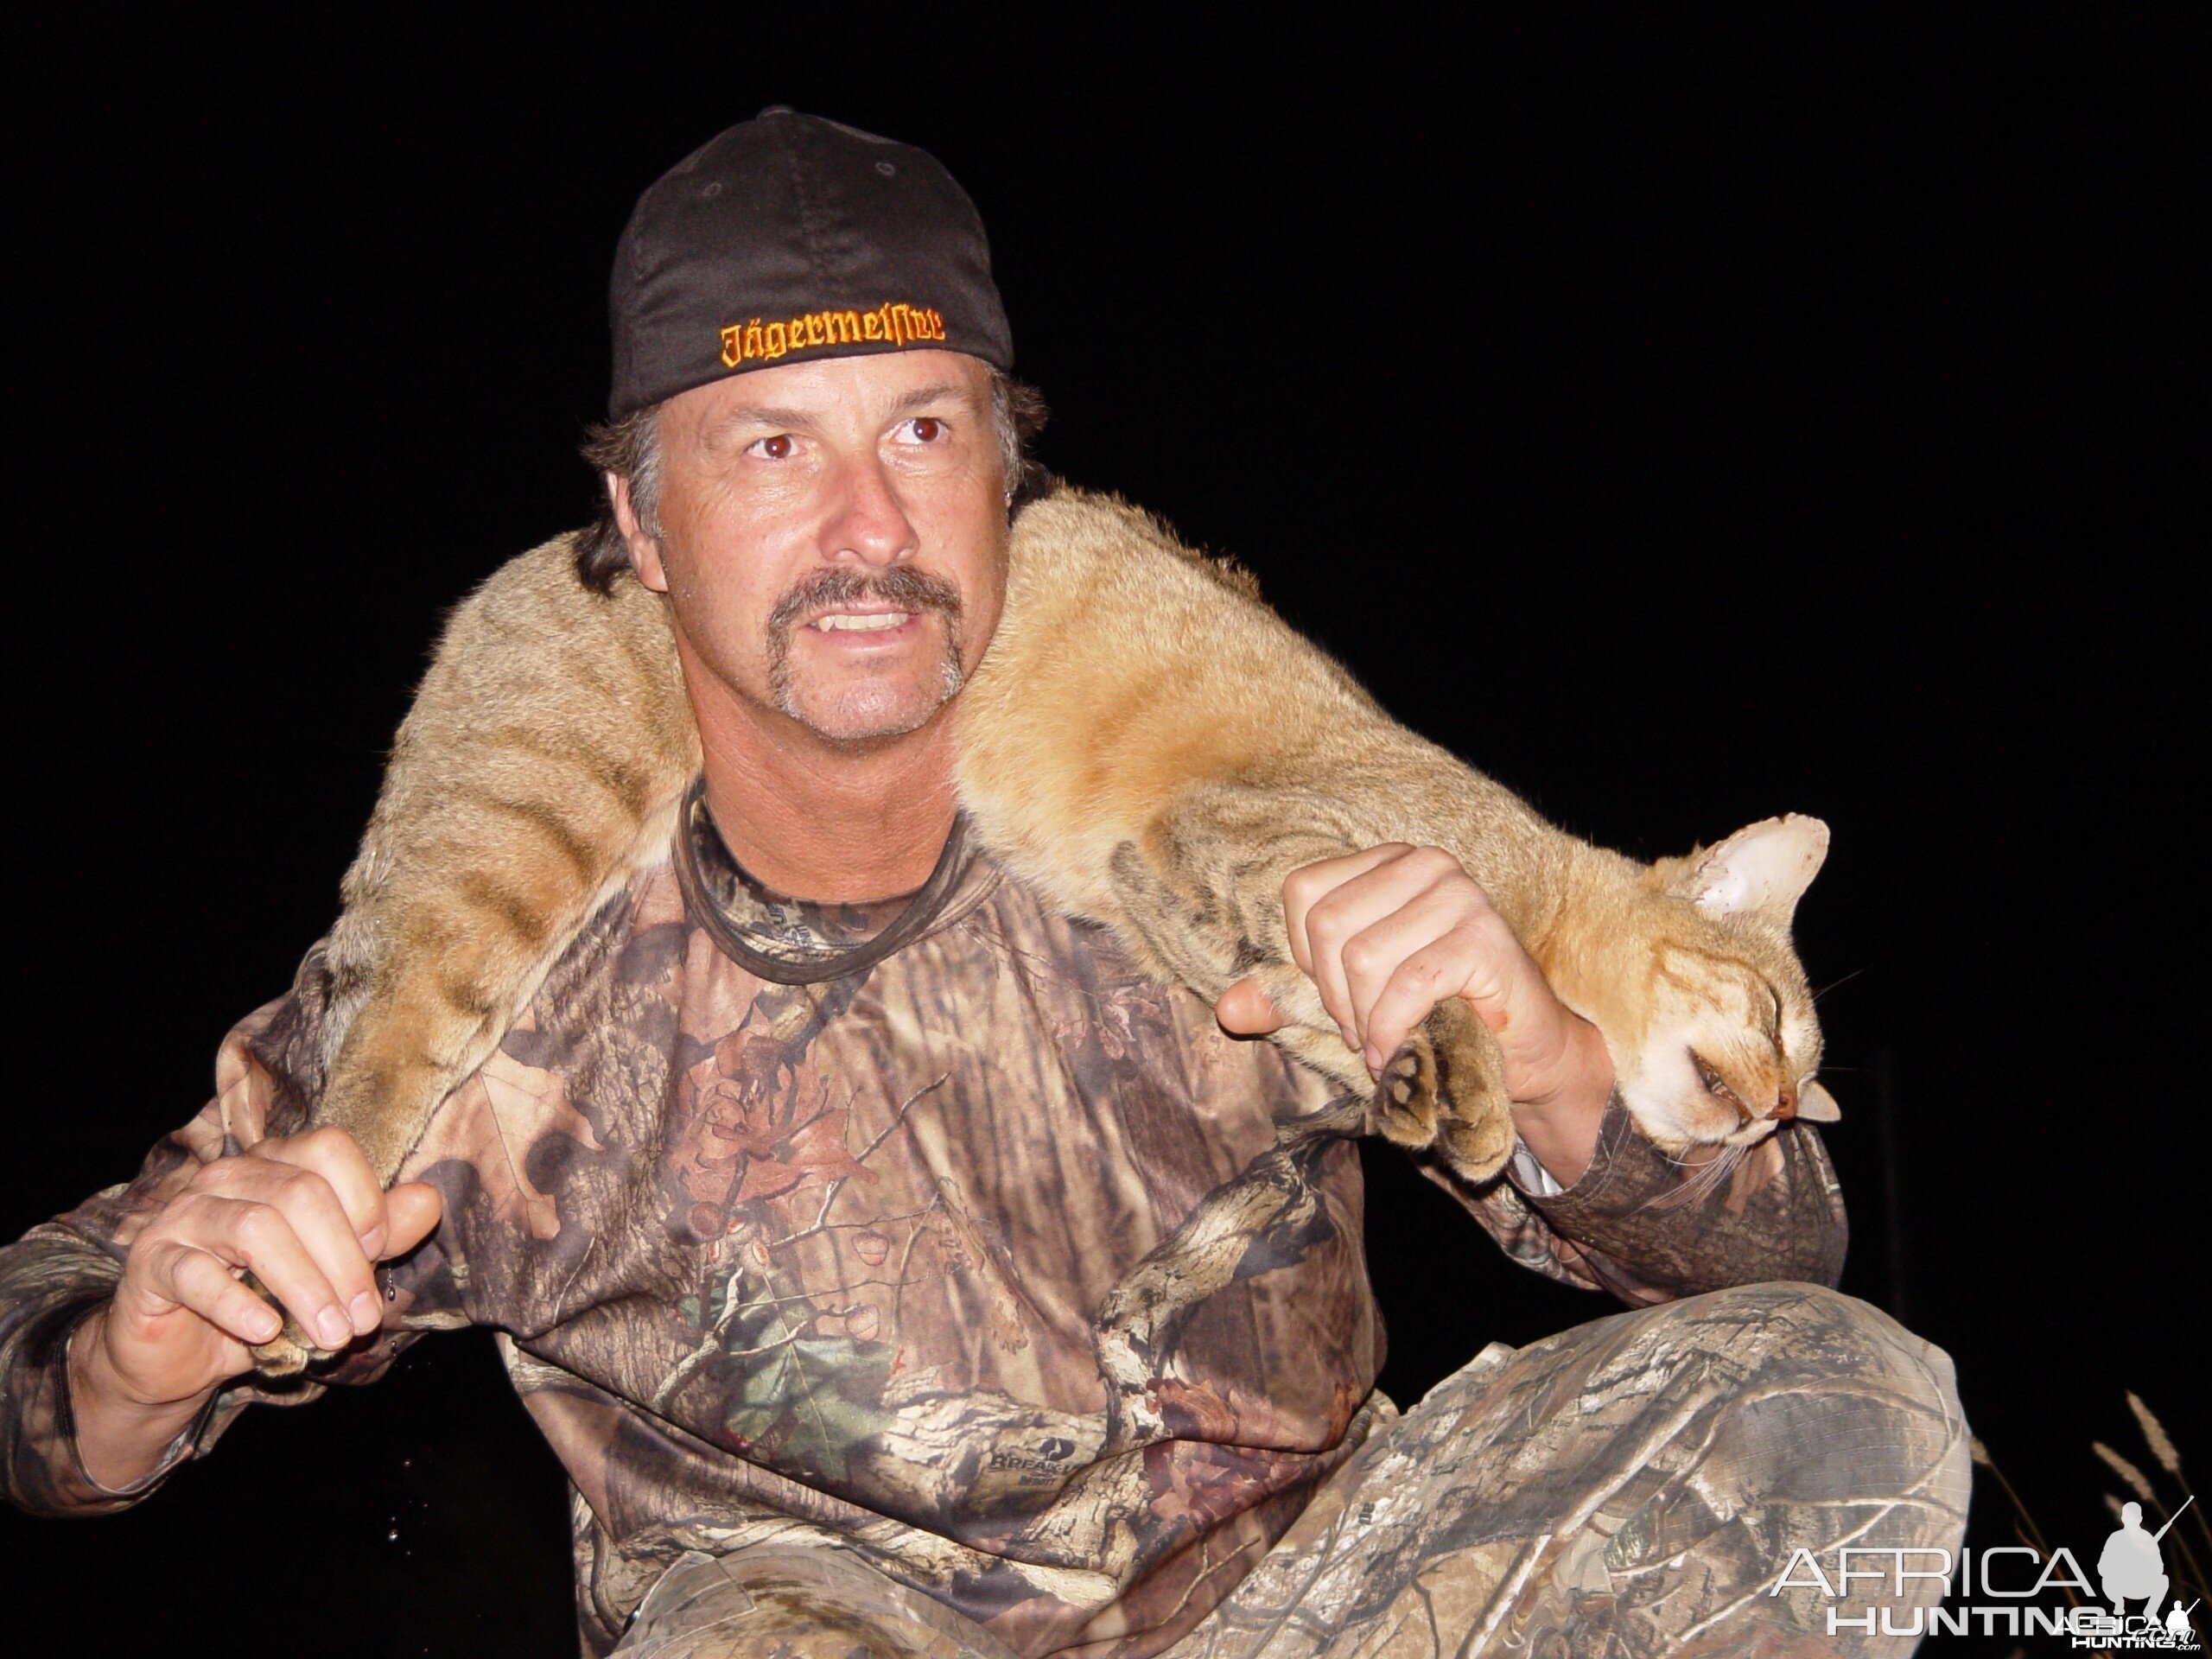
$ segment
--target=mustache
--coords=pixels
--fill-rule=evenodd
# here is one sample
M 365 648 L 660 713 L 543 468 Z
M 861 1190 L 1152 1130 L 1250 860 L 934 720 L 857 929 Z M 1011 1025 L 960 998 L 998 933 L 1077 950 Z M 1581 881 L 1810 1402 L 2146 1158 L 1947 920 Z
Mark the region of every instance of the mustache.
M 849 570 L 825 570 L 805 581 L 779 601 L 767 620 L 771 635 L 781 639 L 805 613 L 860 602 L 874 602 L 911 612 L 934 611 L 956 625 L 963 616 L 958 590 L 945 579 L 904 568 L 868 574 Z

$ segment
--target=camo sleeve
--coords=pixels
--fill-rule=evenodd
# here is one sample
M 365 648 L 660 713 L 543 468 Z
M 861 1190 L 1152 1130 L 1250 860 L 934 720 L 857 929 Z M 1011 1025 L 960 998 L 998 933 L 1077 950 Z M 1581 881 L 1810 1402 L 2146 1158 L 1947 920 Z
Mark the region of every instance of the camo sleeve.
M 1454 1193 L 1513 1259 L 1550 1277 L 1610 1292 L 1633 1306 L 1751 1283 L 1787 1279 L 1834 1287 L 1840 1274 L 1848 1231 L 1840 1188 L 1817 1130 L 1804 1122 L 1791 1122 L 1750 1148 L 1700 1167 L 1680 1165 L 1643 1136 L 1616 1096 L 1607 1107 L 1591 1166 L 1572 1186 L 1560 1188 L 1529 1160 L 1516 1160 L 1504 1177 L 1472 1188 L 1439 1166 L 1424 1164 L 1424 1173 Z
M 187 1182 L 205 1157 L 221 1155 L 220 1136 L 208 1136 L 211 1107 L 182 1129 L 156 1143 L 134 1181 L 111 1187 L 0 1249 L 0 1490 L 15 1506 L 35 1514 L 99 1514 L 124 1509 L 157 1488 L 173 1470 L 220 1434 L 251 1389 L 220 1389 L 200 1419 L 169 1446 L 152 1474 L 130 1488 L 111 1491 L 91 1480 L 77 1455 L 67 1365 L 67 1340 L 79 1324 L 113 1294 L 133 1236 Z
M 324 984 L 320 948 L 310 953 L 291 994 L 251 1015 L 230 1033 L 218 1054 L 216 1096 L 191 1122 L 153 1147 L 134 1180 L 108 1188 L 0 1249 L 0 1497 L 30 1513 L 87 1515 L 121 1510 L 151 1493 L 179 1465 L 210 1448 L 243 1408 L 251 1402 L 302 1403 L 320 1395 L 327 1382 L 365 1381 L 383 1372 L 404 1343 L 378 1342 L 367 1355 L 316 1370 L 317 1379 L 265 1384 L 250 1374 L 219 1389 L 199 1419 L 172 1444 L 154 1471 L 129 1489 L 109 1490 L 91 1480 L 77 1454 L 67 1370 L 67 1341 L 78 1325 L 113 1293 L 133 1238 L 207 1161 L 242 1152 L 267 1135 L 291 1134 L 302 1128 L 321 1076 L 318 1027 Z
M 66 1369 L 67 1340 L 82 1318 L 110 1294 L 121 1272 L 115 1259 L 64 1226 L 48 1223 L 34 1228 L 20 1241 L 0 1249 L 0 1490 L 12 1504 L 35 1514 L 94 1513 L 125 1507 L 130 1498 L 105 1491 L 86 1476 L 75 1455 Z

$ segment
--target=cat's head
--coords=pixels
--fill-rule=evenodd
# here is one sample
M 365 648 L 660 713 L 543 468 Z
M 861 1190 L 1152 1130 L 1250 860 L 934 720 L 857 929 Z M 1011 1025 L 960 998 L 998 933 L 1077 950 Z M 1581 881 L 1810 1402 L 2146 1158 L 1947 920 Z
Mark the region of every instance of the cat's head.
M 1794 909 L 1826 857 L 1829 831 L 1817 818 L 1793 815 L 1755 823 L 1686 858 L 1662 860 L 1643 874 L 1640 925 L 1625 931 L 1645 957 L 1611 982 L 1625 990 L 1598 1020 L 1612 1052 L 1624 1103 L 1655 1143 L 1673 1153 L 1697 1145 L 1749 1146 L 1793 1118 L 1832 1122 L 1838 1115 L 1834 1101 L 1815 1079 L 1822 1043 L 1807 977 L 1789 939 Z

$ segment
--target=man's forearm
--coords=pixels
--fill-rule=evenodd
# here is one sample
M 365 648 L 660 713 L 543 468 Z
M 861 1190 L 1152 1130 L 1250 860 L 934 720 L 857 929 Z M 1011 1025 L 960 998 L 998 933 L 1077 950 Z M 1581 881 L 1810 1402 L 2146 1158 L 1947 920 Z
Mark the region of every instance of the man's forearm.
M 1614 1083 L 1614 1071 L 1599 1033 L 1589 1022 L 1575 1020 L 1565 1026 L 1561 1058 L 1543 1076 L 1549 1087 L 1531 1099 L 1516 1099 L 1511 1110 L 1515 1129 L 1522 1145 L 1562 1187 L 1573 1185 L 1588 1169 L 1595 1154 Z
M 1593 1101 L 1556 1103 L 1542 1107 L 1516 1106 L 1513 1112 L 1515 1128 L 1523 1146 L 1563 1188 L 1579 1181 L 1592 1162 L 1605 1115 L 1605 1099 L 1601 1096 Z
M 112 1373 L 101 1338 L 109 1307 L 104 1305 L 83 1320 L 71 1335 L 67 1353 L 70 1409 L 78 1457 L 86 1475 L 97 1485 L 118 1493 L 129 1491 L 155 1471 L 178 1438 L 199 1418 L 213 1390 L 176 1402 L 147 1402 L 133 1399 Z
M 120 1276 L 121 1264 L 79 1230 L 58 1222 L 35 1226 L 22 1239 L 0 1248 L 0 1498 L 31 1514 L 82 1515 L 111 1512 L 130 1506 L 138 1493 L 120 1494 L 87 1478 L 74 1444 L 71 1339 L 111 1298 Z

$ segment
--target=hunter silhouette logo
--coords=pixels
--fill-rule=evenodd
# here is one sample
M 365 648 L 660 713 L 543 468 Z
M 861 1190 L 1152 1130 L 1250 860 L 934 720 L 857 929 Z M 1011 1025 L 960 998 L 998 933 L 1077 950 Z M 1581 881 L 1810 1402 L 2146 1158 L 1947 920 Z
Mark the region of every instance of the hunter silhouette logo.
M 2171 1586 L 2158 1545 L 2181 1513 L 2178 1510 L 2154 1535 L 2146 1532 L 2141 1524 L 2142 1505 L 2130 1501 L 2121 1508 L 2122 1526 L 2110 1535 L 2099 1559 L 2099 1577 L 2114 1615 L 2122 1615 L 2126 1599 L 2145 1599 L 2144 1615 L 2154 1620 Z M 2194 1500 L 2193 1496 L 2182 1507 L 2185 1510 Z

